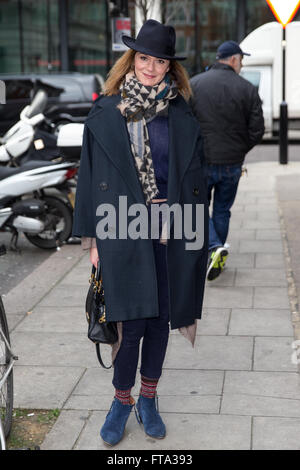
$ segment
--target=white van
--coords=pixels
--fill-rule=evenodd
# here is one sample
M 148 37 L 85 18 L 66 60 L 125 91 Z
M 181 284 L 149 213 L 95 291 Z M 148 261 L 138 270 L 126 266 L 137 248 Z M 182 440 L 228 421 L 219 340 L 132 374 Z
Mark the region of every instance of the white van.
M 281 25 L 277 22 L 271 22 L 259 27 L 249 34 L 240 44 L 242 50 L 251 54 L 251 56 L 244 56 L 243 61 L 243 67 L 241 71 L 242 76 L 258 87 L 259 94 L 263 102 L 263 109 L 266 129 L 264 138 L 266 138 L 278 135 L 279 125 L 280 104 L 282 101 L 282 44 L 283 30 Z M 300 58 L 299 54 L 300 38 L 300 22 L 290 22 L 286 27 L 286 90 L 285 94 L 288 105 L 289 129 L 289 138 L 300 138 Z

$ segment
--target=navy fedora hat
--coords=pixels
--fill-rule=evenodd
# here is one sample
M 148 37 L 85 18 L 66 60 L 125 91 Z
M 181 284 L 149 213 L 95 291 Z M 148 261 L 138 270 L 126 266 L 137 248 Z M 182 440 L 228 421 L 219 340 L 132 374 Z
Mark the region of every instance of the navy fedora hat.
M 243 56 L 245 55 L 250 56 L 250 54 L 245 52 L 243 52 L 238 43 L 232 40 L 230 40 L 221 44 L 217 50 L 216 60 L 220 59 L 232 56 L 232 55 L 239 54 Z
M 134 50 L 148 55 L 160 58 L 172 60 L 185 60 L 187 57 L 179 57 L 175 56 L 175 50 L 176 36 L 175 29 L 171 26 L 163 24 L 153 19 L 149 19 L 144 23 L 135 39 L 123 34 L 122 39 L 125 45 Z

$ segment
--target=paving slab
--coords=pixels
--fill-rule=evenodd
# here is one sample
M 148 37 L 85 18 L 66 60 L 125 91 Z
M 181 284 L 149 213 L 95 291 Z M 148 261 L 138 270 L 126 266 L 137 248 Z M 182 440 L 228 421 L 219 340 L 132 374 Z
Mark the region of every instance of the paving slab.
M 182 413 L 195 413 L 218 414 L 220 409 L 221 395 L 217 396 L 210 395 L 196 396 L 187 396 L 183 395 L 179 396 L 163 396 L 159 395 L 159 411 L 163 413 L 167 412 L 171 413 L 175 411 Z M 92 411 L 95 410 L 107 412 L 110 408 L 112 401 L 113 394 L 107 395 L 101 395 L 99 394 L 94 396 L 78 395 L 72 395 L 70 399 L 65 404 L 63 408 L 65 410 L 69 409 L 74 410 L 81 410 L 83 409 Z M 136 393 L 131 394 L 137 402 L 138 396 L 138 389 Z
M 249 240 L 254 240 L 255 238 L 256 231 L 252 229 L 253 230 L 249 230 L 241 229 L 237 231 L 233 230 L 231 231 L 227 241 L 230 244 L 232 240 L 242 240 L 240 239 Z
M 255 256 L 257 256 L 253 253 L 249 254 L 231 253 L 229 249 L 229 255 L 226 262 L 226 266 L 229 268 L 233 268 L 240 267 L 242 268 L 253 267 L 255 266 Z
M 65 411 L 63 410 L 55 424 L 50 433 L 48 433 L 42 445 L 41 446 L 41 450 L 71 450 L 75 444 L 79 436 L 87 422 L 90 415 L 90 413 L 84 410 L 76 411 L 78 410 L 71 410 Z
M 214 287 L 214 283 L 207 283 L 204 298 L 204 308 L 236 308 L 240 307 L 247 308 L 252 307 L 253 301 L 253 288 L 249 287 L 222 287 L 224 286 Z
M 14 408 L 29 408 L 45 409 L 62 408 L 64 404 L 80 379 L 84 371 L 84 368 L 76 367 L 71 367 L 53 366 L 49 367 L 39 366 L 24 366 L 16 365 L 14 368 Z
M 220 276 L 213 281 L 213 283 L 209 281 L 207 281 L 207 285 L 213 285 L 214 287 L 223 286 L 233 286 L 235 282 L 236 272 L 236 270 L 231 268 L 230 266 L 225 265 L 223 272 L 222 271 L 222 276 Z
M 159 399 L 159 409 L 163 412 L 172 412 L 175 410 L 188 413 L 198 412 L 199 413 L 219 413 L 224 376 L 223 371 L 204 371 L 194 370 L 192 376 L 189 370 L 164 370 L 163 375 L 159 383 L 158 391 Z M 64 405 L 64 409 L 77 409 L 100 410 L 108 411 L 111 405 L 114 389 L 111 383 L 112 377 L 111 371 L 102 371 L 98 369 L 88 369 L 78 382 L 70 398 Z M 132 391 L 132 394 L 137 400 L 140 387 L 139 371 L 137 372 L 136 384 Z M 172 383 L 176 383 L 176 387 L 171 386 Z
M 243 394 L 229 393 L 231 394 L 224 393 L 222 401 L 221 412 L 227 415 L 259 416 L 273 416 L 296 417 L 300 418 L 300 399 L 296 400 L 270 397 L 265 397 Z
M 18 313 L 7 315 L 7 319 L 9 331 L 12 331 L 24 318 L 24 312 L 18 312 Z
M 39 304 L 30 314 L 25 317 L 26 321 L 21 321 L 16 328 L 16 332 L 42 332 L 43 334 L 48 333 L 79 333 L 86 334 L 87 332 L 88 325 L 85 314 L 84 308 L 77 307 L 44 307 Z
M 270 209 L 264 210 L 262 209 L 257 212 L 257 220 L 260 221 L 271 221 L 278 222 L 279 220 L 279 214 L 277 209 L 271 210 Z
M 95 352 L 95 346 L 83 334 L 75 333 L 52 333 L 20 331 L 12 334 L 12 342 L 17 355 L 19 356 L 18 365 L 24 365 L 31 366 L 36 365 L 45 367 L 54 365 L 65 366 L 85 367 L 92 366 L 97 364 L 97 360 Z M 103 358 L 107 357 L 103 354 Z
M 285 261 L 283 253 L 258 253 L 260 254 L 255 254 L 255 268 L 270 269 L 270 268 L 281 269 L 284 273 L 285 269 Z
M 280 308 L 285 309 L 289 308 L 289 300 L 287 288 L 279 287 L 254 287 L 254 293 L 253 308 Z
M 268 268 L 262 269 L 256 268 L 254 269 L 238 268 L 236 272 L 235 285 L 238 286 L 261 286 L 259 287 L 267 286 L 265 287 L 272 286 L 276 287 L 287 286 L 287 281 L 285 272 L 281 269 L 266 269 Z
M 232 309 L 229 327 L 229 335 L 265 336 L 293 336 L 293 328 L 291 322 L 291 315 L 290 310 L 286 309 Z
M 90 271 L 92 266 L 91 263 L 89 256 L 89 254 L 88 250 L 83 250 L 83 254 L 80 260 L 77 265 L 78 269 L 87 269 L 88 273 Z
M 216 371 L 194 370 L 193 375 L 188 369 L 165 369 L 163 374 L 159 382 L 158 392 L 159 396 L 185 396 L 220 395 L 222 391 L 224 376 L 224 371 Z M 73 391 L 74 395 L 96 396 L 107 395 L 111 398 L 114 392 L 112 384 L 112 371 L 99 368 L 91 368 L 87 369 L 76 386 Z M 138 394 L 140 385 L 139 374 L 138 370 L 136 378 L 136 385 L 133 390 L 133 394 Z M 172 380 L 176 380 L 176 387 L 171 386 Z
M 230 222 L 230 226 L 231 230 L 236 230 L 241 228 L 243 224 L 244 223 L 242 219 L 234 218 L 232 218 Z
M 162 418 L 166 424 L 167 432 L 166 438 L 161 440 L 156 440 L 146 436 L 142 428 L 137 423 L 133 412 L 132 411 L 126 427 L 124 439 L 113 448 L 117 450 L 174 450 L 196 450 L 239 449 L 241 450 L 250 448 L 251 431 L 251 417 L 211 415 L 202 414 L 170 413 L 162 413 Z M 108 448 L 102 441 L 99 436 L 99 431 L 105 418 L 105 412 L 93 412 L 88 421 L 75 446 L 75 450 L 107 450 Z M 177 432 L 180 427 L 181 432 Z
M 247 193 L 246 191 L 241 191 L 239 188 L 238 191 L 234 204 L 243 205 L 244 205 L 245 208 L 247 204 L 255 204 L 257 200 L 257 196 L 251 193 Z
M 294 337 L 256 337 L 254 345 L 254 364 L 253 366 L 254 370 L 289 371 L 297 371 L 297 365 L 292 363 L 292 354 L 293 350 L 291 346 L 294 339 Z
M 258 230 L 263 229 L 274 229 L 278 230 L 280 229 L 280 225 L 279 221 L 275 220 L 244 220 L 242 223 L 241 228 L 249 230 L 250 229 L 254 229 Z
M 57 308 L 57 306 L 62 307 L 80 307 L 84 308 L 85 303 L 85 299 L 88 291 L 89 285 L 82 285 L 76 286 L 76 289 L 65 286 L 58 285 L 51 290 L 42 300 L 39 304 L 39 307 L 50 307 Z
M 25 314 L 41 301 L 45 294 L 57 284 L 61 278 L 77 264 L 83 255 L 81 248 L 77 245 L 64 245 L 61 250 L 57 251 L 42 263 L 27 277 L 7 294 L 3 300 L 7 315 L 13 314 L 17 311 Z
M 244 205 L 244 210 L 247 212 L 259 212 L 259 210 L 266 211 L 278 211 L 277 203 L 276 200 L 271 197 L 271 200 L 267 202 L 260 202 L 258 211 L 258 204 L 249 204 L 249 203 Z
M 294 418 L 281 418 L 259 417 L 255 417 L 253 420 L 253 450 L 300 450 L 300 443 L 299 439 L 300 431 L 300 419 Z
M 201 335 L 226 335 L 227 333 L 230 313 L 230 309 L 220 308 L 222 309 L 212 309 L 214 308 L 209 309 L 205 308 L 202 313 L 202 319 L 198 322 L 197 329 L 197 333 Z M 176 334 L 180 334 L 176 329 Z
M 256 239 L 259 240 L 281 240 L 281 234 L 280 230 L 262 230 L 262 229 L 256 231 Z
M 196 337 L 199 335 L 225 335 L 227 334 L 230 315 L 231 310 L 229 309 L 218 308 L 218 309 L 211 308 L 211 309 L 204 308 L 202 312 L 202 318 L 197 321 Z M 182 335 L 178 328 L 170 331 L 170 335 Z
M 234 214 L 240 212 L 244 212 L 245 208 L 245 205 L 244 204 L 240 204 L 236 203 L 232 206 L 231 211 L 231 213 Z
M 281 253 L 283 250 L 282 243 L 281 241 L 267 240 L 241 240 L 240 243 L 240 247 L 239 249 L 241 253 Z
M 198 336 L 194 349 L 184 343 L 185 339 L 175 335 L 170 336 L 169 344 L 164 365 L 165 369 L 170 369 L 227 370 L 250 370 L 252 365 L 253 343 L 253 338 L 244 336 Z
M 66 286 L 70 287 L 79 286 L 83 286 L 87 289 L 89 285 L 89 281 L 91 272 L 91 270 L 89 266 L 81 265 L 75 270 L 70 271 L 65 277 L 64 275 L 64 277 L 60 283 L 60 286 Z
M 243 371 L 225 371 L 224 394 L 241 394 L 245 395 L 267 397 L 291 399 L 296 400 L 300 400 L 300 375 L 296 372 L 265 372 L 251 371 L 247 372 Z
M 230 223 L 234 221 L 235 224 L 238 221 L 251 220 L 256 221 L 258 218 L 258 212 L 256 211 L 251 211 L 249 212 L 245 209 L 247 209 L 247 205 L 245 203 L 244 207 L 244 211 L 237 211 L 231 219 Z

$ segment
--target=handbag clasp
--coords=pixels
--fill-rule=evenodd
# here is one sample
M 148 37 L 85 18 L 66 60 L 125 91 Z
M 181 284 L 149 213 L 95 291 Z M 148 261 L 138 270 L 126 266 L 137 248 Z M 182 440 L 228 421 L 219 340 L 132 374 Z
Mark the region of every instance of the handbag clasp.
M 100 324 L 105 322 L 106 320 L 105 310 L 103 314 L 99 319 L 99 322 Z

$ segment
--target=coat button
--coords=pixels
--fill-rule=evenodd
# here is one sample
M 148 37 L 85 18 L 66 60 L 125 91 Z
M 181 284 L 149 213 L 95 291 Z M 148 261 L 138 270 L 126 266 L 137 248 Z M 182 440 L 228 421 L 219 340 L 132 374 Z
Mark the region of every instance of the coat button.
M 196 196 L 200 195 L 199 194 L 199 188 L 194 188 L 193 190 L 193 194 Z
M 105 182 L 101 182 L 100 184 L 100 188 L 102 191 L 106 191 L 108 188 L 108 184 Z

